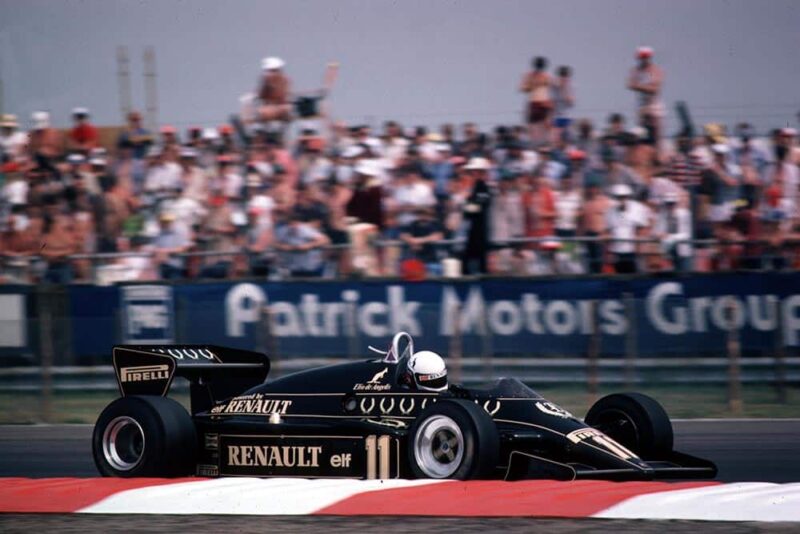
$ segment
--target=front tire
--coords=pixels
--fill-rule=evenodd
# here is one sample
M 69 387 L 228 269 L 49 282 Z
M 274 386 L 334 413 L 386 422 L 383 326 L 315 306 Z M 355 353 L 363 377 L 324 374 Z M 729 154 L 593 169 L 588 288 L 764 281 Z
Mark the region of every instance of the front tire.
M 665 410 L 655 399 L 640 393 L 618 393 L 601 398 L 591 408 L 584 419 L 587 424 L 596 428 L 645 459 L 655 459 L 672 451 L 674 438 L 671 422 Z
M 99 416 L 93 431 L 93 457 L 98 470 L 103 476 L 128 477 L 175 477 L 193 474 L 196 454 L 196 433 L 191 417 L 181 405 L 172 399 L 153 396 L 132 396 L 117 399 L 107 406 Z
M 488 414 L 475 403 L 459 399 L 440 399 L 424 410 L 411 425 L 408 435 L 408 461 L 414 478 L 455 479 L 462 480 L 491 478 L 496 468 L 499 451 L 499 438 L 495 423 Z

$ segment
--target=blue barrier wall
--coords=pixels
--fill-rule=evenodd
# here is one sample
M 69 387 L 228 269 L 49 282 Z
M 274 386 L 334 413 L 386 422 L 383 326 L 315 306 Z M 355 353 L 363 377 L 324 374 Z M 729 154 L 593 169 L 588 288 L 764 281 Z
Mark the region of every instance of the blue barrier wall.
M 407 283 L 394 281 L 294 282 L 245 281 L 214 283 L 131 285 L 112 287 L 73 286 L 69 290 L 74 355 L 95 357 L 108 353 L 112 344 L 123 342 L 160 342 L 211 343 L 252 349 L 263 343 L 259 311 L 264 304 L 271 305 L 276 343 L 282 356 L 308 356 L 347 355 L 355 346 L 365 350 L 367 344 L 383 346 L 396 330 L 409 330 L 418 340 L 418 345 L 446 352 L 453 332 L 461 331 L 465 355 L 481 354 L 488 348 L 493 354 L 536 356 L 584 356 L 595 326 L 598 330 L 602 355 L 622 355 L 630 331 L 639 355 L 709 355 L 723 352 L 729 327 L 740 328 L 742 348 L 751 353 L 771 353 L 779 343 L 792 347 L 800 346 L 800 273 L 749 274 L 695 275 L 677 278 L 499 279 Z M 592 301 L 596 307 L 596 322 L 592 318 Z

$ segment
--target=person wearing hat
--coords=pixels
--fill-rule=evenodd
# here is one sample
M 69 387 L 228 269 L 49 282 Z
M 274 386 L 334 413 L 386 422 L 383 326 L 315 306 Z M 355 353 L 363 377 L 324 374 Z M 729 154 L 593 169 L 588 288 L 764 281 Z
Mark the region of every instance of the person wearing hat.
M 662 70 L 652 62 L 654 52 L 652 48 L 647 46 L 640 46 L 636 51 L 637 65 L 631 70 L 628 80 L 628 88 L 637 95 L 639 124 L 652 130 L 652 137 L 658 144 L 661 134 L 661 122 L 665 112 L 664 107 L 660 99 L 660 94 L 664 76 Z
M 23 154 L 24 148 L 28 141 L 28 137 L 25 133 L 18 130 L 18 124 L 16 116 L 11 114 L 5 114 L 0 117 L 0 156 L 4 155 L 9 159 L 16 159 Z
M 280 57 L 267 57 L 262 60 L 262 70 L 263 74 L 260 87 L 257 94 L 260 101 L 259 114 L 260 120 L 265 122 L 274 121 L 288 122 L 290 120 L 291 106 L 290 100 L 291 84 L 290 80 L 283 71 L 285 63 Z
M 37 111 L 32 113 L 31 118 L 33 128 L 28 135 L 28 151 L 39 169 L 49 171 L 57 175 L 58 173 L 55 163 L 62 153 L 63 149 L 63 140 L 59 131 L 51 127 L 50 122 L 50 114 L 45 111 Z
M 143 127 L 141 114 L 137 111 L 130 111 L 127 116 L 127 125 L 120 133 L 117 140 L 117 149 L 132 149 L 132 157 L 136 160 L 143 160 L 146 156 L 148 148 L 153 144 L 154 140 L 152 133 Z
M 488 267 L 487 258 L 489 246 L 489 212 L 492 199 L 492 195 L 488 185 L 488 175 L 492 165 L 488 159 L 481 157 L 473 157 L 467 163 L 464 168 L 468 175 L 472 190 L 466 200 L 463 210 L 464 219 L 468 222 L 467 240 L 462 259 L 465 274 L 488 274 Z
M 198 158 L 199 154 L 196 149 L 189 147 L 183 147 L 179 153 L 179 158 L 180 172 L 182 187 L 182 196 L 192 199 L 201 204 L 205 203 L 208 195 L 206 175 L 202 168 L 198 164 Z
M 73 126 L 68 135 L 68 139 L 71 150 L 87 153 L 91 149 L 99 146 L 99 134 L 97 129 L 89 120 L 90 116 L 89 109 L 82 107 L 77 107 L 72 110 Z
M 352 195 L 345 206 L 347 217 L 353 217 L 363 223 L 373 224 L 379 229 L 384 229 L 383 194 L 383 189 L 378 180 L 380 173 L 376 161 L 363 159 L 358 162 L 354 168 L 353 188 Z
M 606 214 L 606 224 L 611 242 L 608 248 L 614 254 L 615 262 L 615 271 L 619 274 L 637 273 L 638 269 L 636 253 L 637 245 L 633 240 L 641 236 L 642 231 L 649 225 L 647 208 L 632 199 L 633 191 L 628 184 L 617 184 L 611 187 L 611 193 L 615 201 Z

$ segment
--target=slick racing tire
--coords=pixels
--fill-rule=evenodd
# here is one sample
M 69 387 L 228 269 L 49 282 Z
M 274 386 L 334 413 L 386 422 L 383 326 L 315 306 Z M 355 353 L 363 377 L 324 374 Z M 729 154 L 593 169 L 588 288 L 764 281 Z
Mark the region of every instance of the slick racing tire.
M 584 419 L 587 424 L 603 432 L 644 459 L 656 458 L 673 450 L 673 430 L 669 417 L 661 405 L 654 399 L 641 393 L 620 393 L 606 396 L 597 401 L 591 408 Z
M 195 428 L 190 415 L 179 403 L 171 399 L 157 396 L 131 396 L 117 399 L 107 406 L 99 416 L 93 431 L 93 454 L 95 463 L 102 476 L 130 477 L 175 477 L 193 474 L 194 469 L 197 443 Z
M 497 465 L 499 450 L 499 437 L 494 421 L 482 408 L 473 402 L 459 399 L 440 399 L 422 411 L 410 427 L 408 435 L 408 460 L 411 471 L 415 478 L 457 479 L 462 480 L 492 478 Z

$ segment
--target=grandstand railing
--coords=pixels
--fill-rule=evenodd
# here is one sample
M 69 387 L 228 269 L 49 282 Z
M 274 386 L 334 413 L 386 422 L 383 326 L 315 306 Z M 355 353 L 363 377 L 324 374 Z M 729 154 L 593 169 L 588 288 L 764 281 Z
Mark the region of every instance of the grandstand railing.
M 688 244 L 688 254 L 684 254 L 685 265 L 680 269 L 646 266 L 647 259 L 660 257 L 671 262 L 670 251 L 664 248 L 662 240 L 654 238 L 620 238 L 580 236 L 570 237 L 547 236 L 543 237 L 519 237 L 492 241 L 487 248 L 489 254 L 508 251 L 525 256 L 530 265 L 538 264 L 537 269 L 494 268 L 496 272 L 506 275 L 568 274 L 573 275 L 590 274 L 588 244 L 599 244 L 603 274 L 613 274 L 614 253 L 609 248 L 615 244 L 634 244 L 634 256 L 641 264 L 639 272 L 658 272 L 674 270 L 692 272 L 736 270 L 765 271 L 800 268 L 800 238 L 783 239 L 778 245 L 765 239 L 751 240 L 690 239 L 672 241 L 672 248 Z M 190 251 L 168 256 L 182 260 L 186 267 L 180 279 L 209 278 L 201 274 L 202 268 L 221 258 L 241 263 L 216 278 L 254 277 L 252 261 L 260 259 L 267 261 L 270 279 L 292 278 L 293 274 L 287 267 L 290 257 L 316 250 L 325 252 L 320 276 L 328 278 L 376 274 L 361 272 L 346 255 L 353 252 L 351 244 L 331 244 L 302 251 L 287 251 L 273 247 L 257 252 L 242 248 L 208 251 Z M 155 250 L 108 253 L 82 253 L 69 256 L 60 261 L 75 265 L 79 262 L 88 262 L 89 272 L 78 282 L 105 283 L 132 281 L 122 270 L 126 267 L 121 260 L 128 258 L 149 258 L 154 260 L 159 256 Z M 37 281 L 47 268 L 47 261 L 41 256 L 13 256 L 0 253 L 0 280 L 22 283 Z M 400 240 L 372 240 L 367 250 L 382 267 L 377 276 L 400 275 L 399 263 L 418 256 L 406 243 Z M 465 243 L 465 239 L 444 239 L 427 243 L 434 251 L 435 263 L 447 258 L 459 258 Z M 729 262 L 737 253 L 739 262 L 735 265 Z M 396 253 L 389 259 L 387 252 L 393 249 Z

